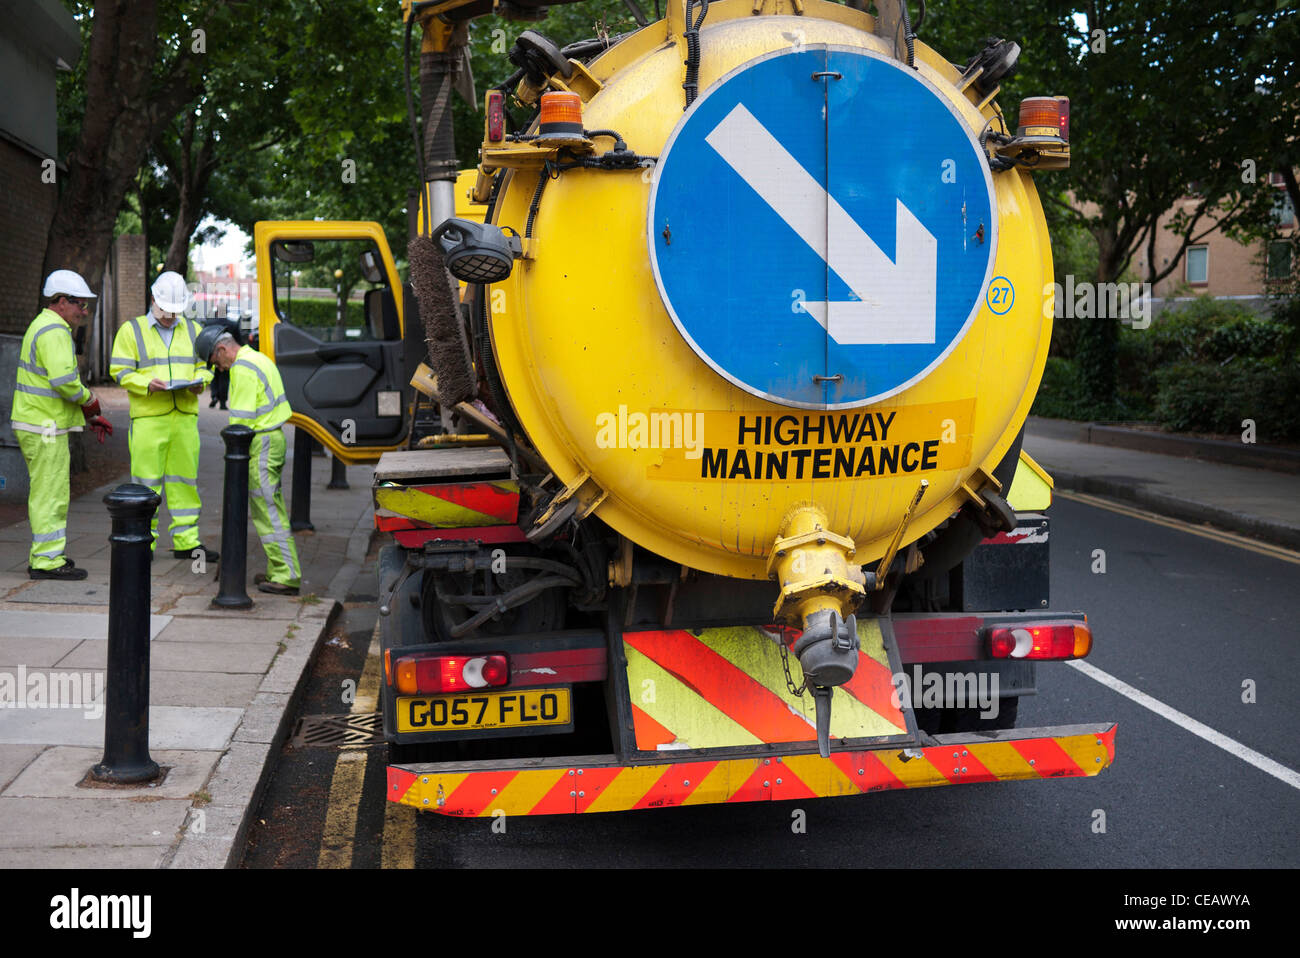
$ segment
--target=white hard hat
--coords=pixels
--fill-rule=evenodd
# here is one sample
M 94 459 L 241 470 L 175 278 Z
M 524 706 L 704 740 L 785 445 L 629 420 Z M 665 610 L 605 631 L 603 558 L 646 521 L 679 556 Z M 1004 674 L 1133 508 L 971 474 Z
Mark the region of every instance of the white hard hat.
M 184 313 L 189 307 L 191 303 L 191 295 L 183 277 L 173 271 L 168 271 L 160 274 L 151 288 L 153 299 L 160 309 L 169 313 Z
M 96 294 L 91 290 L 82 276 L 71 270 L 61 269 L 53 271 L 47 278 L 43 288 L 43 296 L 50 297 L 61 295 L 95 298 Z

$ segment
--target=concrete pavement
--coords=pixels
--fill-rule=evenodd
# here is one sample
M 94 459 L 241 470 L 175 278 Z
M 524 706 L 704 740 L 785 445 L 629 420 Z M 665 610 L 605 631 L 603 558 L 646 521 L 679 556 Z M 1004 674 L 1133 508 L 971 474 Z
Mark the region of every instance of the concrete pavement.
M 1300 549 L 1300 475 L 1290 473 L 1065 439 L 1051 421 L 1029 421 L 1023 448 L 1051 474 L 1058 488 L 1123 500 L 1172 518 L 1211 525 L 1293 549 Z
M 311 517 L 317 531 L 295 535 L 304 574 L 299 598 L 260 594 L 252 584 L 252 575 L 265 569 L 265 556 L 249 523 L 248 590 L 256 605 L 248 611 L 212 610 L 217 568 L 171 557 L 165 504 L 160 510 L 159 556 L 151 570 L 150 753 L 166 771 L 163 781 L 147 786 L 105 787 L 86 783 L 87 770 L 102 759 L 111 523 L 102 499 L 117 483 L 109 483 L 70 503 L 68 555 L 91 574 L 82 582 L 31 581 L 26 573 L 30 529 L 25 521 L 0 529 L 0 867 L 224 867 L 237 861 L 247 820 L 256 810 L 262 778 L 284 735 L 299 683 L 366 555 L 372 528 L 369 467 L 348 467 L 349 490 L 327 490 L 329 459 L 316 458 L 313 470 Z M 220 434 L 228 413 L 208 408 L 205 394 L 200 417 L 201 446 L 199 486 L 203 502 L 200 530 L 204 544 L 220 550 L 220 512 L 224 466 Z M 110 441 L 126 443 L 125 399 L 102 387 L 120 430 Z M 291 428 L 283 484 L 289 499 L 293 446 Z

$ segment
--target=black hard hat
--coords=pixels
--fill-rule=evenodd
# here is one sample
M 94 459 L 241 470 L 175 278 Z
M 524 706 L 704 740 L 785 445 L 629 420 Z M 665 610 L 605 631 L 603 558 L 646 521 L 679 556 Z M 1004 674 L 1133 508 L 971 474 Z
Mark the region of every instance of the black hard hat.
M 195 350 L 196 356 L 210 367 L 212 352 L 218 340 L 223 336 L 229 335 L 229 330 L 221 323 L 204 326 L 195 339 Z

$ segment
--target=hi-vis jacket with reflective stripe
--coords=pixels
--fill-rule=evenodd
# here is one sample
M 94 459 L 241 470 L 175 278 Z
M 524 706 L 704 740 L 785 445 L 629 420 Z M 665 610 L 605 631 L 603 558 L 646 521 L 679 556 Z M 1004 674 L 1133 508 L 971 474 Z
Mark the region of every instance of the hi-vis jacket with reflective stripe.
M 76 353 L 70 327 L 58 314 L 45 308 L 30 325 L 21 343 L 11 417 L 14 430 L 40 432 L 51 425 L 58 433 L 81 427 L 84 423 L 84 415 L 79 407 L 91 399 L 91 392 L 80 380 L 76 363 Z
M 118 330 L 113 345 L 110 364 L 110 375 L 128 390 L 130 397 L 130 415 L 133 419 L 163 415 L 177 409 L 183 413 L 198 415 L 198 396 L 187 389 L 169 389 L 153 393 L 148 390 L 149 382 L 156 378 L 169 385 L 199 381 L 209 383 L 214 375 L 195 354 L 194 340 L 199 330 L 198 324 L 183 316 L 177 317 L 169 346 L 165 345 L 150 315 L 143 315 L 123 324 Z
M 229 409 L 230 413 L 230 425 L 242 425 L 250 427 L 256 432 L 268 432 L 278 428 L 291 417 L 291 409 L 284 392 L 282 380 L 277 368 L 269 358 L 248 346 L 243 346 L 239 350 L 230 371 Z

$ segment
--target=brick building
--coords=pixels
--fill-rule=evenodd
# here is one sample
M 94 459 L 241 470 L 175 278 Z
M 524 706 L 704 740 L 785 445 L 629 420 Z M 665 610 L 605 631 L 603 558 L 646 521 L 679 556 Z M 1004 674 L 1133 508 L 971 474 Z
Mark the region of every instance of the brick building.
M 1152 292 L 1157 304 L 1197 295 L 1236 299 L 1253 308 L 1265 310 L 1270 284 L 1290 277 L 1298 265 L 1292 262 L 1289 242 L 1256 240 L 1244 245 L 1216 230 L 1189 246 L 1177 268 L 1168 276 L 1156 283 Z M 1188 195 L 1162 219 L 1155 249 L 1157 268 L 1165 268 L 1181 246 L 1181 237 L 1163 228 L 1180 209 L 1191 211 L 1200 200 Z M 1274 220 L 1283 236 L 1293 236 L 1297 228 L 1297 217 L 1278 174 L 1272 174 L 1268 181 L 1278 196 L 1274 206 Z M 1133 267 L 1140 277 L 1147 276 L 1147 254 L 1144 248 L 1134 257 Z
M 20 15 L 12 9 L 0 24 L 0 102 L 0 333 L 22 335 L 38 310 L 42 262 L 57 198 L 56 167 L 58 155 L 56 93 L 56 72 L 74 65 L 81 53 L 81 36 L 73 16 L 56 0 L 27 0 Z

